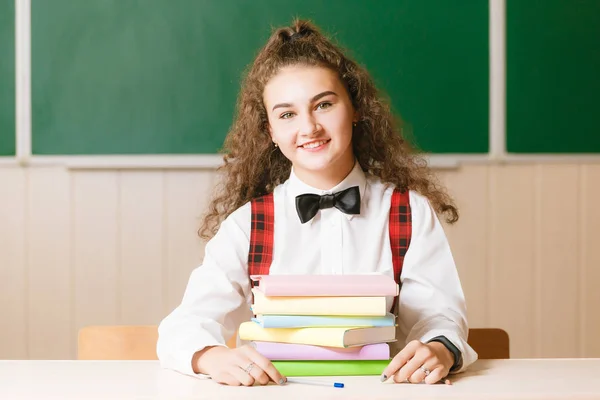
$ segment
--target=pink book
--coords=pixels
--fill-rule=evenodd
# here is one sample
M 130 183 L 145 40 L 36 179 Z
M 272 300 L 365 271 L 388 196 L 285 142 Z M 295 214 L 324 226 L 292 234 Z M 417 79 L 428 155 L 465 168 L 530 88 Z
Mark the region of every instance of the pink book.
M 385 275 L 370 274 L 368 275 L 252 275 L 250 279 L 254 280 L 255 288 L 259 290 L 267 297 L 274 296 L 314 297 L 323 296 L 397 296 L 400 289 L 392 277 Z
M 258 352 L 270 360 L 388 360 L 390 357 L 390 349 L 387 343 L 370 344 L 363 346 L 344 348 L 336 348 L 308 345 L 268 342 L 251 342 Z

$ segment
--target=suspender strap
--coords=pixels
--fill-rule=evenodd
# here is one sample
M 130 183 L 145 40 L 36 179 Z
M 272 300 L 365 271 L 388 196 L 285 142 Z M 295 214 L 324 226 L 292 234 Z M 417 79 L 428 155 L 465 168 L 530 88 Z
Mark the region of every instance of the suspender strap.
M 409 192 L 397 189 L 393 192 L 389 217 L 389 233 L 394 273 L 394 278 L 396 283 L 400 284 L 400 278 L 402 270 L 404 258 L 409 247 L 411 239 L 412 229 L 412 222 L 410 206 Z
M 248 257 L 248 275 L 268 275 L 272 261 L 273 255 L 274 229 L 274 210 L 273 193 L 251 200 L 251 224 L 250 241 Z

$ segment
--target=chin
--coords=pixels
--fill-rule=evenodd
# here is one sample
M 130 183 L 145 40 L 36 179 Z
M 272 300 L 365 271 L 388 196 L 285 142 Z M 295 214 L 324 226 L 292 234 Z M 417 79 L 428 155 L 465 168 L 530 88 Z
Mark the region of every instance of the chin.
M 308 163 L 304 163 L 300 164 L 300 168 L 301 168 L 307 171 L 316 172 L 314 173 L 321 172 L 330 170 L 334 167 L 334 163 L 330 161 L 326 161 L 328 162 Z
M 301 164 L 297 165 L 302 169 L 307 171 L 316 172 L 327 170 L 330 166 L 329 164 L 314 164 L 309 163 L 305 164 Z
M 295 161 L 298 166 L 304 169 L 311 170 L 318 170 L 329 167 L 333 161 L 327 154 L 316 155 L 314 154 L 310 155 L 306 154 L 301 154 L 299 158 L 298 156 Z

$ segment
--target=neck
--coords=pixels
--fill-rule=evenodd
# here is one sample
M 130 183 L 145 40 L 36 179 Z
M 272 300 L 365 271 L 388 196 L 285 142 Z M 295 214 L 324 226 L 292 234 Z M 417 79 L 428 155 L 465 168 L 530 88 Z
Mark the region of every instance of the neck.
M 310 186 L 320 190 L 328 190 L 334 187 L 344 180 L 350 173 L 354 167 L 355 163 L 354 156 L 347 160 L 342 160 L 334 165 L 332 165 L 325 170 L 315 171 L 300 169 L 294 171 L 297 177 L 305 183 Z

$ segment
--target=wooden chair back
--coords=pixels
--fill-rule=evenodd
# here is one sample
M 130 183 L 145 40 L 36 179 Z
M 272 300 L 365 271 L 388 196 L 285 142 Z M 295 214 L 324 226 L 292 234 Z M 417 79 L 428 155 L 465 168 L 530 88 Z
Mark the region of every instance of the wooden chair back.
M 510 358 L 509 338 L 508 334 L 504 330 L 495 328 L 475 328 L 469 330 L 468 342 L 471 347 L 478 353 L 479 359 L 506 359 Z
M 90 326 L 80 329 L 78 337 L 78 360 L 157 360 L 156 345 L 158 338 L 158 333 L 157 326 Z

